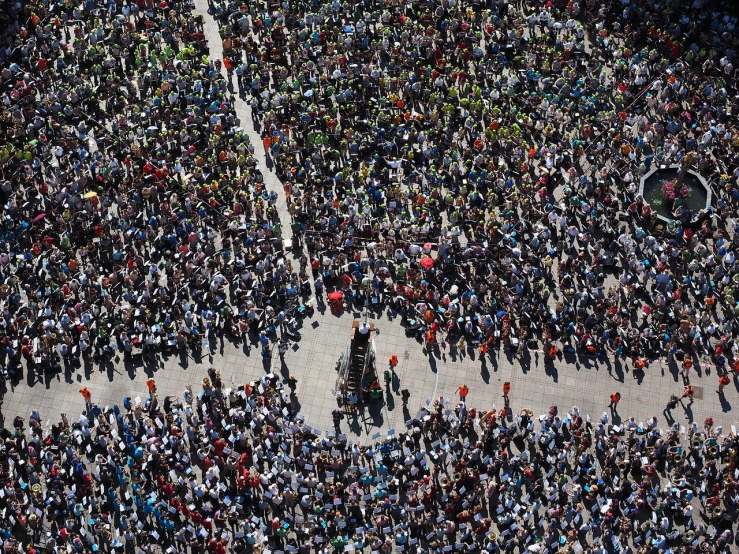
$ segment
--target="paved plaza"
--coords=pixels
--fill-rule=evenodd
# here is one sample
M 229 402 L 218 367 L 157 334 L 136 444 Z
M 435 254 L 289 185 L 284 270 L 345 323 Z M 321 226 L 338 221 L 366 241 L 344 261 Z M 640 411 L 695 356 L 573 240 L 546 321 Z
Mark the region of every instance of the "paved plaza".
M 644 420 L 655 414 L 665 423 L 662 412 L 671 394 L 682 394 L 683 383 L 674 366 L 671 370 L 665 362 L 650 364 L 643 380 L 634 379 L 623 363 L 572 358 L 545 364 L 542 352 L 531 352 L 522 362 L 500 350 L 481 360 L 476 350 L 461 358 L 445 348 L 428 355 L 420 343 L 406 336 L 399 317 L 386 312 L 366 314 L 379 331 L 374 338 L 380 365 L 394 352 L 400 360 L 396 369 L 400 382 L 395 382 L 384 406 L 370 406 L 355 419 L 344 420 L 342 429 L 362 438 L 402 427 L 405 421 L 426 401 L 439 395 L 456 400 L 455 389 L 465 382 L 469 388 L 468 405 L 478 407 L 502 406 L 502 383 L 508 380 L 512 384 L 511 404 L 514 409 L 529 407 L 536 413 L 545 413 L 553 403 L 564 409 L 576 405 L 593 418 L 606 409 L 610 392 L 619 391 L 622 397 L 618 412 Z M 63 412 L 75 415 L 85 408 L 78 390 L 84 383 L 92 390 L 93 400 L 101 406 L 119 404 L 124 396 L 146 398 L 146 378 L 154 376 L 161 395 L 180 395 L 189 383 L 197 392 L 209 366 L 218 369 L 226 382 L 244 383 L 269 371 L 298 378 L 297 397 L 306 422 L 322 430 L 333 429 L 331 413 L 338 405 L 333 393 L 336 383 L 336 363 L 347 346 L 351 321 L 365 314 L 351 311 L 337 316 L 328 311 L 322 314 L 317 311 L 313 318 L 304 320 L 301 340 L 291 345 L 282 362 L 274 348 L 274 357 L 264 362 L 257 345 L 246 346 L 219 339 L 199 360 L 186 355 L 169 357 L 152 366 L 124 364 L 122 360 L 102 372 L 90 365 L 73 372 L 52 376 L 40 382 L 29 376 L 6 395 L 3 410 L 6 420 L 18 413 L 26 415 L 33 408 L 38 408 L 44 421 Z M 694 372 L 691 381 L 699 392 L 689 409 L 678 408 L 672 412 L 677 422 L 702 421 L 709 415 L 725 426 L 737 422 L 734 416 L 739 390 L 735 382 L 726 388 L 726 400 L 718 400 L 715 372 L 706 372 L 706 365 Z M 407 412 L 402 409 L 399 391 L 405 387 L 412 393 Z
M 161 396 L 181 394 L 188 384 L 197 392 L 209 366 L 218 369 L 225 381 L 241 384 L 268 372 L 294 375 L 298 381 L 299 409 L 308 424 L 324 431 L 333 428 L 331 413 L 338 405 L 334 393 L 337 378 L 336 363 L 348 344 L 352 320 L 366 318 L 374 323 L 379 332 L 374 337 L 380 371 L 391 354 L 397 354 L 400 361 L 396 369 L 399 380 L 394 382 L 384 404 L 367 406 L 355 419 L 344 419 L 341 430 L 363 439 L 393 429 L 402 429 L 405 423 L 420 407 L 440 395 L 456 401 L 456 389 L 463 383 L 469 386 L 468 406 L 484 408 L 502 405 L 502 384 L 507 381 L 512 384 L 511 405 L 514 410 L 529 407 L 537 414 L 546 412 L 553 403 L 563 410 L 577 404 L 582 412 L 596 418 L 607 408 L 609 395 L 617 390 L 623 396 L 618 412 L 642 421 L 653 415 L 659 416 L 661 425 L 667 424 L 662 412 L 672 393 L 681 396 L 684 384 L 676 366 L 668 367 L 666 356 L 648 366 L 643 379 L 634 379 L 626 362 L 570 357 L 545 364 L 542 352 L 528 352 L 522 360 L 513 359 L 511 352 L 491 351 L 483 360 L 473 348 L 462 356 L 446 347 L 429 354 L 418 341 L 406 337 L 399 315 L 387 309 L 368 313 L 350 310 L 338 316 L 328 310 L 303 321 L 302 340 L 292 345 L 281 361 L 275 347 L 273 357 L 265 362 L 258 346 L 233 343 L 220 338 L 198 359 L 185 354 L 169 356 L 150 366 L 126 364 L 120 359 L 102 371 L 92 365 L 39 379 L 26 373 L 23 380 L 6 394 L 2 410 L 6 424 L 17 414 L 25 416 L 34 408 L 38 408 L 44 422 L 55 421 L 61 411 L 76 415 L 84 409 L 84 401 L 78 391 L 83 384 L 92 391 L 93 401 L 102 407 L 120 403 L 124 396 L 145 398 L 147 391 L 145 380 L 154 376 Z M 735 380 L 726 389 L 723 398 L 716 393 L 718 379 L 708 359 L 692 371 L 691 382 L 696 388 L 696 400 L 684 408 L 679 405 L 673 412 L 676 421 L 685 425 L 692 420 L 701 423 L 708 415 L 726 428 L 738 422 L 733 408 L 739 401 L 739 383 Z M 283 188 L 267 167 L 260 136 L 250 127 L 252 119 L 246 102 L 237 99 L 236 107 L 242 126 L 249 130 L 268 188 L 278 194 L 282 229 L 290 229 Z M 217 24 L 208 14 L 205 0 L 198 0 L 197 9 L 205 18 L 205 31 L 212 57 L 221 59 L 222 53 Z M 407 410 L 402 408 L 399 391 L 406 387 L 411 394 Z

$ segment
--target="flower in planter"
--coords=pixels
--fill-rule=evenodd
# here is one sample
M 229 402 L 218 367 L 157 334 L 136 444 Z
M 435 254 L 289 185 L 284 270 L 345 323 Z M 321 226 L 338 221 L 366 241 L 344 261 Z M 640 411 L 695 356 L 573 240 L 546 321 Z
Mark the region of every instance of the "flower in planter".
M 682 183 L 678 185 L 677 180 L 673 179 L 663 184 L 662 189 L 662 195 L 667 200 L 673 201 L 679 198 L 680 199 L 684 200 L 688 198 L 690 194 L 690 190 L 686 183 Z

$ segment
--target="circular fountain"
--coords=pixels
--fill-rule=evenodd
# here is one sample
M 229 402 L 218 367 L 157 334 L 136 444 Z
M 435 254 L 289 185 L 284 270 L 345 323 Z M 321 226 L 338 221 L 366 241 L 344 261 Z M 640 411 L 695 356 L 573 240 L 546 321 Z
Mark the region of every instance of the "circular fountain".
M 675 218 L 672 212 L 673 201 L 666 198 L 663 193 L 663 186 L 668 182 L 678 178 L 681 168 L 677 166 L 660 166 L 652 169 L 643 176 L 640 180 L 639 192 L 652 209 L 656 216 L 663 221 L 674 220 Z M 711 204 L 712 194 L 710 188 L 704 178 L 696 172 L 688 169 L 682 183 L 689 188 L 689 196 L 682 201 L 687 209 L 691 218 L 695 217 L 699 212 Z

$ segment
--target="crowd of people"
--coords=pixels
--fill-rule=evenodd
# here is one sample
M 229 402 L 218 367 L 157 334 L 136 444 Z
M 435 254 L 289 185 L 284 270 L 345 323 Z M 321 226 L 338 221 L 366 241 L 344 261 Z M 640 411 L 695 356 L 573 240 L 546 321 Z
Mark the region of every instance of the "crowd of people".
M 298 312 L 298 290 L 306 290 L 308 277 L 292 270 L 282 251 L 282 236 L 274 191 L 267 191 L 248 134 L 236 114 L 226 75 L 219 72 L 221 61 L 209 58 L 202 19 L 188 2 L 73 2 L 12 2 L 0 6 L 4 28 L 2 58 L 1 184 L 3 209 L 0 263 L 4 376 L 18 380 L 25 365 L 30 372 L 57 371 L 64 364 L 79 364 L 81 359 L 103 364 L 118 356 L 152 358 L 159 351 L 191 348 L 197 352 L 222 328 L 236 336 L 268 334 Z
M 32 2 L 3 5 L 2 176 L 1 330 L 9 378 L 18 378 L 24 364 L 34 371 L 54 370 L 81 357 L 103 364 L 117 355 L 149 357 L 165 349 L 201 348 L 219 329 L 260 342 L 264 356 L 287 324 L 305 312 L 307 295 L 342 292 L 342 303 L 395 304 L 426 342 L 444 341 L 463 352 L 466 346 L 544 349 L 551 357 L 570 352 L 630 359 L 638 372 L 664 349 L 676 360 L 710 355 L 722 376 L 734 368 L 734 318 L 736 310 L 735 230 L 729 215 L 739 198 L 735 124 L 735 19 L 716 2 L 553 2 L 297 4 L 210 3 L 223 39 L 224 60 L 209 58 L 202 20 L 188 3 Z M 658 220 L 637 189 L 637 180 L 653 164 L 681 164 L 703 174 L 713 192 L 713 204 L 693 214 L 674 201 L 674 220 Z M 261 129 L 266 159 L 282 183 L 292 222 L 295 269 L 284 251 L 277 192 L 267 188 L 245 125 Z M 235 93 L 250 101 L 252 122 L 239 120 L 234 109 Z
M 508 398 L 505 409 L 487 411 L 441 397 L 409 419 L 406 429 L 367 445 L 346 438 L 338 420 L 335 431 L 320 433 L 294 411 L 294 378 L 284 385 L 274 373 L 243 385 L 226 385 L 212 368 L 198 392 L 188 388 L 179 396 L 158 397 L 153 379 L 147 399 L 124 397 L 122 404 L 100 409 L 89 396 L 85 413 L 77 420 L 65 414 L 48 428 L 34 409 L 27 420 L 16 416 L 12 428 L 0 431 L 2 535 L 4 551 L 34 553 L 145 552 L 192 553 L 259 552 L 322 553 L 337 552 L 479 553 L 517 552 L 570 554 L 732 552 L 737 514 L 738 439 L 707 420 L 702 427 L 658 429 L 656 415 L 641 423 L 631 418 L 614 426 L 605 412 L 595 423 L 575 406 L 565 415 L 554 406 L 537 418 L 527 407 L 514 414 Z
M 1 143 L 0 332 L 4 348 L 3 375 L 16 380 L 23 371 L 51 371 L 80 359 L 103 365 L 117 355 L 151 357 L 168 348 L 200 350 L 219 331 L 250 338 L 268 357 L 273 341 L 289 336 L 311 293 L 340 311 L 345 305 L 394 306 L 424 342 L 480 349 L 542 347 L 551 357 L 570 352 L 630 359 L 636 372 L 663 350 L 688 379 L 692 365 L 709 355 L 724 389 L 730 371 L 739 372 L 734 342 L 737 231 L 730 217 L 739 200 L 736 110 L 736 19 L 717 2 L 472 1 L 210 2 L 223 42 L 224 58 L 210 57 L 202 19 L 187 1 L 28 0 L 0 4 Z M 561 415 L 555 406 L 537 418 L 530 409 L 483 410 L 440 397 L 385 440 L 363 445 L 343 435 L 339 417 L 334 432 L 320 433 L 295 413 L 294 378 L 284 384 L 273 374 L 230 389 L 212 368 L 200 391 L 160 398 L 151 378 L 148 396 L 102 410 L 84 386 L 86 411 L 77 421 L 65 414 L 48 430 L 36 410 L 0 431 L 2 538 L 5 552 L 331 552 L 487 553 L 730 552 L 735 542 L 738 473 L 736 435 L 706 422 L 659 430 L 658 417 L 612 424 L 607 413 L 594 422 L 575 407 Z M 669 203 L 673 219 L 660 221 L 638 190 L 638 179 L 657 163 L 700 172 L 713 192 L 712 205 L 692 213 L 679 201 Z M 252 122 L 236 117 L 235 94 L 250 101 Z M 283 193 L 292 219 L 291 230 L 281 228 L 278 209 Z M 285 189 L 267 190 L 262 171 L 274 171 Z M 261 130 L 262 144 L 250 144 L 247 125 Z M 257 164 L 263 148 L 270 167 Z
M 250 105 L 267 153 L 283 185 L 298 242 L 307 247 L 317 292 L 342 291 L 335 308 L 356 302 L 370 306 L 392 302 L 410 318 L 413 330 L 427 341 L 479 347 L 483 353 L 501 344 L 525 356 L 527 348 L 542 348 L 550 357 L 571 353 L 627 359 L 637 373 L 666 350 L 672 361 L 709 358 L 723 377 L 733 368 L 736 301 L 735 226 L 729 216 L 739 200 L 736 120 L 736 18 L 719 3 L 697 0 L 690 5 L 680 2 L 429 2 L 254 4 L 213 2 L 211 9 L 219 23 L 229 73 Z M 639 178 L 655 166 L 677 167 L 702 174 L 712 192 L 712 203 L 690 211 L 681 198 L 664 198 L 670 219 L 657 219 L 658 209 L 639 194 Z

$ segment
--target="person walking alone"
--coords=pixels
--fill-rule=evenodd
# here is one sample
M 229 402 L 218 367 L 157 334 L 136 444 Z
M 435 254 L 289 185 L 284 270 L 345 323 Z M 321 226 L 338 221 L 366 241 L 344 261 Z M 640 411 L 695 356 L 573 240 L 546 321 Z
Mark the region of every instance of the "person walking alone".
M 85 386 L 83 386 L 79 391 L 80 393 L 83 397 L 85 401 L 86 409 L 87 407 L 88 411 L 92 404 L 91 401 L 91 391 Z
M 621 397 L 620 392 L 615 392 L 610 395 L 610 400 L 609 407 L 612 413 L 615 413 L 617 410 L 617 406 L 621 399 Z
M 679 401 L 678 397 L 675 395 L 671 395 L 671 397 L 667 404 L 665 410 L 664 408 L 663 413 L 670 424 L 674 421 L 671 411 L 676 408 Z
M 723 394 L 723 391 L 724 387 L 730 383 L 730 378 L 727 373 L 719 377 L 719 387 L 716 393 Z
M 458 392 L 460 396 L 460 399 L 462 402 L 466 402 L 466 397 L 469 393 L 469 389 L 466 384 L 461 384 L 455 392 Z

